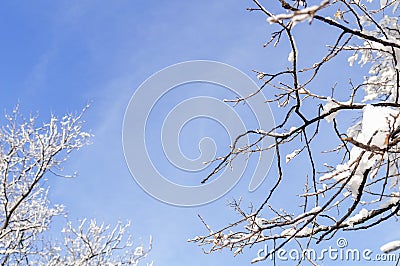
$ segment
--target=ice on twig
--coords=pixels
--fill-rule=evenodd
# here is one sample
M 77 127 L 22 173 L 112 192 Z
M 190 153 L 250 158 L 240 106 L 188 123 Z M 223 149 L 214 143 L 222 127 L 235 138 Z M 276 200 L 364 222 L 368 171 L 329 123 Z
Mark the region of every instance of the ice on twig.
M 387 253 L 395 251 L 400 249 L 400 240 L 396 240 L 398 241 L 393 241 L 389 242 L 384 245 L 380 247 L 380 250 L 385 253 Z

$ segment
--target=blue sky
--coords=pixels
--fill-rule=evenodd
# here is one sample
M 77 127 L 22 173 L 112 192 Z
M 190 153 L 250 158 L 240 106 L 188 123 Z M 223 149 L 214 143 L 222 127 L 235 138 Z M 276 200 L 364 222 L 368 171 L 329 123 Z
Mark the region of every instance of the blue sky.
M 86 126 L 94 135 L 93 144 L 72 155 L 65 168 L 72 172 L 76 170 L 80 173 L 76 179 L 65 179 L 55 178 L 50 181 L 52 202 L 66 204 L 71 220 L 83 217 L 95 218 L 108 223 L 129 219 L 133 221 L 132 232 L 140 244 L 141 239 L 146 243 L 150 233 L 154 238 L 154 248 L 149 257 L 158 265 L 250 265 L 250 260 L 256 255 L 257 247 L 235 258 L 228 251 L 205 256 L 198 246 L 186 243 L 187 239 L 207 232 L 197 217 L 198 212 L 216 228 L 234 220 L 238 217 L 226 206 L 226 200 L 245 195 L 247 201 L 261 202 L 273 176 L 267 178 L 263 187 L 253 193 L 247 193 L 248 180 L 244 178 L 232 191 L 218 201 L 204 206 L 189 208 L 176 207 L 158 201 L 145 193 L 133 180 L 125 163 L 121 141 L 122 123 L 125 109 L 136 88 L 153 73 L 172 64 L 195 59 L 220 61 L 234 66 L 253 77 L 251 69 L 274 71 L 287 65 L 287 55 L 290 51 L 287 45 L 272 49 L 263 49 L 262 45 L 269 39 L 268 24 L 262 14 L 246 12 L 246 7 L 251 6 L 251 1 L 228 0 L 214 1 L 153 1 L 83 1 L 9 1 L 0 3 L 0 90 L 2 94 L 2 109 L 9 110 L 19 101 L 25 114 L 38 111 L 42 119 L 46 119 L 50 113 L 61 115 L 67 112 L 80 110 L 89 100 L 93 103 L 85 116 Z M 306 39 L 298 46 L 311 55 L 303 55 L 306 61 L 321 55 L 322 51 L 310 50 L 307 45 L 324 43 L 324 38 Z M 206 132 L 211 125 L 198 123 L 195 132 Z M 279 204 L 290 206 L 291 200 L 286 196 L 276 199 Z M 185 147 L 188 153 L 196 154 L 197 146 L 196 141 L 194 147 Z M 341 77 L 340 71 L 329 72 L 330 78 Z M 368 239 L 381 231 L 373 231 L 363 236 Z M 349 243 L 365 243 L 361 237 L 359 242 L 355 239 Z M 308 28 L 299 28 L 299 36 Z M 316 35 L 320 26 L 315 24 Z M 392 240 L 389 236 L 382 241 Z M 287 186 L 295 186 L 294 181 Z M 374 248 L 380 247 L 378 242 Z

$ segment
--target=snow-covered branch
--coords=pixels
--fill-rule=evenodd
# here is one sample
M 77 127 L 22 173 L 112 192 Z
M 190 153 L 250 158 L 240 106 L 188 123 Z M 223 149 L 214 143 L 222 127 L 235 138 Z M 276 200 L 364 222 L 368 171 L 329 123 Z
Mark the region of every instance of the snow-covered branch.
M 273 148 L 277 154 L 276 165 L 277 173 L 269 175 L 276 180 L 270 183 L 270 190 L 257 209 L 253 207 L 248 214 L 234 201 L 233 206 L 240 216 L 238 220 L 217 231 L 203 220 L 209 233 L 189 240 L 209 247 L 208 252 L 224 249 L 232 250 L 235 255 L 260 242 L 271 241 L 276 251 L 293 240 L 304 240 L 308 245 L 331 239 L 340 231 L 355 231 L 382 225 L 400 214 L 400 64 L 400 32 L 398 8 L 400 0 L 384 1 L 356 0 L 325 1 L 311 5 L 310 1 L 291 1 L 277 0 L 276 5 L 253 0 L 256 6 L 248 10 L 262 12 L 275 30 L 265 46 L 273 42 L 275 49 L 285 38 L 292 52 L 282 55 L 282 61 L 286 61 L 288 65 L 284 71 L 273 72 L 253 70 L 263 83 L 252 95 L 229 101 L 235 103 L 244 102 L 255 94 L 263 92 L 269 97 L 268 102 L 280 109 L 276 127 L 250 130 L 237 137 L 236 141 L 250 134 L 260 136 L 257 140 L 242 147 L 233 146 L 231 152 L 218 158 L 221 162 L 205 181 L 224 167 L 239 154 L 258 152 Z M 271 204 L 271 200 L 285 179 L 298 178 L 305 177 L 304 189 L 297 192 L 298 212 L 292 213 Z M 327 37 L 326 42 L 327 51 L 323 57 L 316 57 L 310 52 L 322 48 L 305 46 L 301 41 L 326 36 L 313 31 L 315 24 L 302 23 L 294 27 L 298 22 L 318 20 L 318 27 L 336 34 L 336 38 Z M 276 142 L 272 146 L 254 149 L 262 138 L 273 138 Z M 289 175 L 285 174 L 295 160 L 303 160 L 304 170 L 298 168 Z M 389 252 L 399 248 L 397 240 L 381 247 L 383 252 Z M 347 84 L 341 80 L 329 79 L 334 68 L 345 76 Z M 257 257 L 253 263 L 262 260 Z M 322 83 L 320 76 L 325 73 Z M 301 26 L 303 31 L 296 32 Z M 359 71 L 350 71 L 357 67 Z M 265 259 L 273 254 L 266 254 Z

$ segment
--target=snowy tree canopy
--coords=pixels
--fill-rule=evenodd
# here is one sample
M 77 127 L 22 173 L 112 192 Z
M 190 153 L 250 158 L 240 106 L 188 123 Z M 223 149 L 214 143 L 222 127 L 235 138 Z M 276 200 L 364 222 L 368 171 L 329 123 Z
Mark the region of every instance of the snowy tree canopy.
M 27 119 L 22 117 L 17 106 L 12 113 L 6 116 L 5 122 L 0 129 L 0 259 L 1 265 L 137 265 L 141 259 L 145 257 L 148 251 L 141 246 L 134 248 L 132 244 L 132 238 L 125 233 L 130 223 L 122 224 L 113 227 L 84 219 L 77 228 L 69 221 L 62 231 L 63 238 L 59 242 L 45 237 L 53 218 L 62 215 L 66 217 L 63 205 L 51 205 L 48 199 L 48 189 L 45 184 L 46 179 L 59 176 L 66 177 L 72 177 L 61 173 L 62 165 L 72 152 L 81 148 L 89 143 L 91 134 L 82 130 L 83 123 L 82 116 L 87 107 L 79 114 L 68 114 L 60 118 L 52 116 L 49 122 L 37 126 L 37 117 L 32 116 Z
M 304 240 L 307 246 L 331 239 L 339 232 L 354 231 L 382 225 L 387 222 L 396 220 L 400 213 L 399 145 L 400 141 L 400 32 L 398 7 L 400 0 L 378 1 L 374 0 L 274 1 L 263 1 L 253 0 L 254 7 L 247 9 L 252 12 L 260 12 L 266 16 L 266 24 L 272 29 L 271 38 L 264 46 L 270 49 L 290 48 L 282 57 L 287 63 L 287 68 L 278 72 L 269 72 L 265 69 L 254 71 L 262 84 L 259 89 L 270 98 L 269 102 L 280 109 L 275 112 L 276 128 L 252 130 L 243 135 L 257 134 L 264 138 L 274 138 L 276 144 L 268 149 L 276 149 L 276 172 L 268 174 L 270 191 L 259 205 L 247 212 L 235 200 L 232 205 L 242 218 L 219 230 L 211 229 L 204 219 L 208 234 L 189 240 L 209 247 L 206 253 L 227 248 L 237 254 L 257 243 L 271 242 L 275 251 L 294 240 Z M 297 212 L 287 211 L 270 203 L 284 182 L 292 178 L 305 180 L 305 187 L 297 192 L 299 202 Z M 297 159 L 303 161 L 304 169 L 296 169 L 295 176 L 285 174 Z M 398 240 L 382 246 L 382 251 L 387 252 L 399 249 Z M 254 143 L 248 143 L 246 147 L 239 149 L 241 153 L 261 152 L 252 150 Z M 237 154 L 232 150 L 223 160 L 231 160 Z M 256 257 L 253 262 L 265 260 L 273 253 L 261 257 Z M 343 80 L 337 80 L 338 75 L 332 72 L 339 72 Z M 234 101 L 245 102 L 246 97 Z M 326 45 L 317 47 L 320 42 Z

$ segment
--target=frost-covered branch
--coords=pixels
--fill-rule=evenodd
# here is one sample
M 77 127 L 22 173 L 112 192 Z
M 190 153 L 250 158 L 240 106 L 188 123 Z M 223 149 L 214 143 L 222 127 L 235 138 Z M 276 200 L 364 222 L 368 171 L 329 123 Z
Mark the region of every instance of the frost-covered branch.
M 61 232 L 64 234 L 64 243 L 53 243 L 45 247 L 41 250 L 39 260 L 35 263 L 50 265 L 137 265 L 144 258 L 145 258 L 152 247 L 152 240 L 150 237 L 149 248 L 145 249 L 142 245 L 133 248 L 132 239 L 130 235 L 126 236 L 126 231 L 130 225 L 130 221 L 125 224 L 120 223 L 112 229 L 110 225 L 98 224 L 95 219 L 89 222 L 85 219 L 76 227 L 72 226 L 72 222 L 68 222 Z

